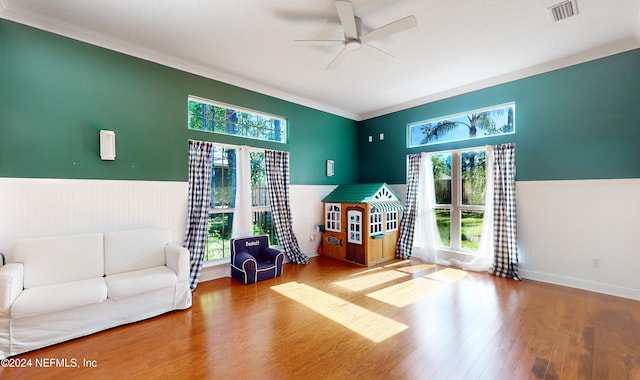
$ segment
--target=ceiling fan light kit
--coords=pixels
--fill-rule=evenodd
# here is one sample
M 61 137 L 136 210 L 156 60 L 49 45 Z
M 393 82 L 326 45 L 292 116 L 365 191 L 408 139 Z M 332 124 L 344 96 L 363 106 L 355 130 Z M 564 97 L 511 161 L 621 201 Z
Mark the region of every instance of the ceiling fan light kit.
M 351 2 L 343 0 L 337 0 L 335 3 L 337 12 L 344 31 L 344 40 L 294 40 L 297 44 L 322 46 L 342 44 L 343 47 L 338 54 L 334 57 L 326 68 L 328 70 L 335 68 L 339 63 L 344 52 L 354 52 L 360 50 L 362 46 L 400 32 L 416 27 L 417 23 L 415 16 L 411 15 L 374 29 L 364 34 L 360 35 L 359 25 L 361 24 L 360 19 L 356 17 Z M 393 57 L 392 55 L 372 45 L 368 45 L 374 52 L 383 53 L 384 56 Z

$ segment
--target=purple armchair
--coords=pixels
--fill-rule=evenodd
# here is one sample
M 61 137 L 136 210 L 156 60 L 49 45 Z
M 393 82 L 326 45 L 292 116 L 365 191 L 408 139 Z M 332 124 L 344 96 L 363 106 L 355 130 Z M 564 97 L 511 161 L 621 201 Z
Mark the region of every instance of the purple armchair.
M 274 278 L 282 274 L 282 266 L 284 259 L 284 253 L 278 250 L 269 247 L 268 235 L 257 236 L 231 239 L 231 273 L 233 278 L 245 284 L 249 284 L 271 278 Z

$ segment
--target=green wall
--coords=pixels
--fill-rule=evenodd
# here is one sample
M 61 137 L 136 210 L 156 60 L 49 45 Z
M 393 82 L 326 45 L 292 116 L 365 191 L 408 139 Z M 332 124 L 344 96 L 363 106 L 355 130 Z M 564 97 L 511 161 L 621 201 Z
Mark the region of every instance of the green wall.
M 360 123 L 357 140 L 359 149 L 359 182 L 372 182 L 405 183 L 406 154 L 422 151 L 437 151 L 514 141 L 516 145 L 517 181 L 538 180 L 640 178 L 640 49 L 624 53 L 542 74 L 366 120 Z M 409 123 L 510 102 L 516 102 L 516 134 L 408 149 L 406 145 L 406 125 Z M 383 142 L 378 139 L 380 132 L 386 134 Z M 368 135 L 374 136 L 374 143 L 368 143 Z
M 291 155 L 291 184 L 329 184 L 352 183 L 357 180 L 357 152 L 353 148 L 356 143 L 357 125 L 355 121 L 146 61 L 4 20 L 0 20 L 0 177 L 115 179 L 187 181 L 187 148 L 188 138 L 235 144 L 249 144 L 241 138 L 187 130 L 187 96 L 193 95 L 282 116 L 289 121 L 289 145 L 250 140 L 252 146 L 289 151 Z M 116 161 L 100 161 L 99 156 L 99 129 L 116 131 Z M 325 177 L 325 162 L 328 158 L 335 160 L 335 177 Z
M 84 178 L 187 181 L 187 140 L 198 139 L 234 144 L 247 143 L 239 138 L 187 130 L 187 95 L 194 95 L 286 117 L 289 122 L 289 145 L 252 141 L 253 146 L 291 151 L 291 183 L 296 184 L 334 184 L 364 182 L 404 183 L 406 154 L 421 151 L 434 151 L 515 141 L 517 145 L 517 180 L 640 178 L 640 49 L 496 86 L 359 122 L 278 99 L 4 20 L 0 20 L 0 177 Z M 516 134 L 406 149 L 406 127 L 408 123 L 504 103 L 516 101 Z M 97 135 L 100 129 L 115 130 L 117 137 L 117 160 L 100 161 Z M 325 177 L 326 159 L 335 160 L 336 176 Z M 383 141 L 377 140 L 380 133 L 386 134 Z M 368 135 L 374 136 L 374 143 L 368 143 Z

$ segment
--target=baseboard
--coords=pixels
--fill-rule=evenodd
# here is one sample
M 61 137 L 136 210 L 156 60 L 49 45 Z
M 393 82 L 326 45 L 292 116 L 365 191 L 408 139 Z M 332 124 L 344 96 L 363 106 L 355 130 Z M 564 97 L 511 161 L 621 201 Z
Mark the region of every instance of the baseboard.
M 640 289 L 634 289 L 594 282 L 551 274 L 527 270 L 520 268 L 519 273 L 523 278 L 538 281 L 584 290 L 640 301 Z

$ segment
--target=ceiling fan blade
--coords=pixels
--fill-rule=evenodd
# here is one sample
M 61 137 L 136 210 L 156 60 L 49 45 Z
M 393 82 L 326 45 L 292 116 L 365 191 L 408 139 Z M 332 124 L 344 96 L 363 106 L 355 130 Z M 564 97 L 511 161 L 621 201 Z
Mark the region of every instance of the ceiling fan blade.
M 346 39 L 358 39 L 358 34 L 355 20 L 355 16 L 352 5 L 350 1 L 345 1 L 340 0 L 336 1 L 336 7 L 340 21 L 341 21 Z
M 412 28 L 416 26 L 417 22 L 416 18 L 412 15 L 398 20 L 380 27 L 369 32 L 361 36 L 360 40 L 363 44 L 386 37 L 387 36 L 401 32 Z
M 375 57 L 382 61 L 388 61 L 394 58 L 395 58 L 395 56 L 379 48 L 372 45 L 363 45 L 363 49 L 362 50 L 366 52 L 370 55 Z
M 298 45 L 319 46 L 340 45 L 344 45 L 346 41 L 342 40 L 294 40 L 294 43 Z
M 343 60 L 346 55 L 346 50 L 344 47 L 334 58 L 329 64 L 326 68 L 326 70 L 331 70 L 336 68 Z

